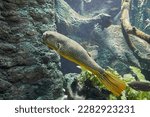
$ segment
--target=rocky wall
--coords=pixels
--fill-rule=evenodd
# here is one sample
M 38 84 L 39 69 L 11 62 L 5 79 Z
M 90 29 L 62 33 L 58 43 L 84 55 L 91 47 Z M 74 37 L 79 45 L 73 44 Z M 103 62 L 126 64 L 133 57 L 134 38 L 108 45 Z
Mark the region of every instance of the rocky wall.
M 55 22 L 55 18 L 54 5 L 55 5 L 54 0 L 0 0 L 0 99 L 56 99 L 63 95 L 63 86 L 62 73 L 58 69 L 60 64 L 58 55 L 51 51 L 43 44 L 41 42 L 42 32 L 49 30 L 56 30 Z

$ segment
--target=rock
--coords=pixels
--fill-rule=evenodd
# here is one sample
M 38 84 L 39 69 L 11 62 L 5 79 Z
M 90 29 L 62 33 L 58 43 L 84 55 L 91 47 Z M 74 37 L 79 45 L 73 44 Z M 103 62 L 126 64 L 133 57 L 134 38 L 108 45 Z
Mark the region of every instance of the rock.
M 60 66 L 60 57 L 54 52 L 49 49 L 42 43 L 41 44 L 42 36 L 43 32 L 50 30 L 56 30 L 55 19 L 54 4 L 54 0 L 0 0 L 0 89 L 1 93 L 0 95 L 0 99 L 38 99 L 40 96 L 43 99 L 57 99 L 63 96 L 63 79 L 62 81 L 63 75 L 58 69 Z
M 6 56 L 0 56 L 0 67 L 3 68 L 9 68 L 15 66 L 17 64 L 12 60 L 14 59 Z
M 125 73 L 130 71 L 129 68 L 129 66 L 135 66 L 140 67 L 140 63 L 138 59 L 135 57 L 133 53 L 130 49 L 126 43 L 126 41 L 123 36 L 121 30 L 120 26 L 114 25 L 112 25 L 103 31 L 95 29 L 92 36 L 93 36 L 93 41 L 96 41 L 98 46 L 99 46 L 98 51 L 99 51 L 98 55 L 99 55 L 98 59 L 96 60 L 102 67 L 107 68 L 105 67 L 109 66 L 116 69 L 117 71 L 123 75 Z
M 12 84 L 4 80 L 0 79 L 0 92 L 3 92 L 9 89 L 12 85 Z
M 98 50 L 98 59 L 96 60 L 102 67 L 106 68 L 106 66 L 111 66 L 111 67 L 116 69 L 117 71 L 123 75 L 124 74 L 130 72 L 129 66 L 135 66 L 141 68 L 141 69 L 149 71 L 150 62 L 146 60 L 145 61 L 140 59 L 139 58 L 134 52 L 132 52 L 127 44 L 127 43 L 122 34 L 122 32 L 120 26 L 116 25 L 111 25 L 111 26 L 104 30 L 104 31 L 96 29 L 92 32 L 94 33 L 92 35 L 91 33 L 92 39 L 91 41 L 96 42 L 99 47 Z M 139 52 L 143 54 L 142 56 L 146 58 L 149 58 L 150 48 L 149 44 L 146 42 L 136 37 L 130 36 L 131 39 Z M 145 57 L 146 56 L 148 57 Z
M 110 15 L 102 13 L 100 14 L 98 14 L 92 17 L 86 17 L 82 16 L 76 12 L 63 0 L 56 0 L 56 13 L 57 21 L 56 23 L 57 27 L 57 31 L 66 35 L 74 35 L 78 36 L 82 38 L 88 38 L 93 29 L 96 24 L 100 25 L 102 29 L 106 28 L 111 25 Z
M 0 43 L 0 53 L 8 53 L 8 54 L 17 52 L 17 48 L 12 44 L 6 43 Z
M 76 11 L 76 12 L 81 13 L 83 14 L 81 15 L 90 16 L 88 15 L 93 16 L 100 13 L 106 13 L 110 15 L 111 15 L 112 20 L 117 14 L 118 13 L 119 13 L 121 1 L 115 0 L 91 0 L 88 2 L 85 1 L 87 0 L 78 0 L 78 2 L 75 1 L 65 0 L 71 7 L 72 8 Z
M 84 99 L 89 100 L 103 100 L 107 99 L 107 98 L 110 93 L 109 91 L 99 89 L 98 87 L 94 86 L 93 85 L 91 81 L 87 79 L 82 83 L 79 83 L 78 78 L 81 75 L 74 73 L 68 73 L 70 74 L 66 74 L 64 78 L 65 86 L 64 85 L 65 91 L 65 93 L 67 97 L 67 99 L 72 100 L 86 100 Z

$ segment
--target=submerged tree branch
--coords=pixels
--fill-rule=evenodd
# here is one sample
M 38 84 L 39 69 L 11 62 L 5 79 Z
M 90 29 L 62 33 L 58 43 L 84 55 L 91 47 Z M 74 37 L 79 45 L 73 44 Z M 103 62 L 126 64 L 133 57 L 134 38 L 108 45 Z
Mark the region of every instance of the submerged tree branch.
M 129 14 L 131 2 L 133 0 L 122 0 L 121 11 L 121 24 L 123 35 L 127 42 L 130 48 L 134 53 L 134 54 L 140 61 L 149 62 L 150 62 L 150 60 L 149 53 L 145 54 L 146 53 L 141 53 L 136 47 L 131 40 L 131 35 L 133 35 L 140 38 L 140 39 L 144 40 L 149 43 L 150 43 L 150 35 L 147 34 L 143 32 L 135 27 L 131 25 L 130 20 Z
M 129 14 L 131 2 L 133 0 L 122 0 L 121 13 L 121 22 L 123 27 L 128 34 L 131 34 L 136 36 L 148 42 L 149 44 L 150 42 L 150 35 L 147 34 L 143 32 L 135 27 L 131 25 L 130 20 Z

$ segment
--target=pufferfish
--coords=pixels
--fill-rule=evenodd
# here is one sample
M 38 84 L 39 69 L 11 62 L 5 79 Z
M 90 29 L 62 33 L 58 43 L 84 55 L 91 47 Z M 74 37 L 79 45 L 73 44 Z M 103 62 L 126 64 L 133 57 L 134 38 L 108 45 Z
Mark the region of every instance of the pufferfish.
M 114 95 L 119 96 L 124 89 L 125 91 L 126 85 L 121 79 L 119 79 L 118 75 L 115 74 L 102 68 L 101 66 L 96 63 L 88 53 L 80 44 L 73 40 L 69 38 L 64 35 L 54 31 L 45 31 L 47 32 L 43 33 L 43 40 L 44 44 L 48 46 L 50 48 L 54 50 L 60 55 L 65 58 L 77 64 L 83 68 L 91 72 L 95 75 L 96 75 L 99 81 L 104 84 L 105 87 L 114 94 Z

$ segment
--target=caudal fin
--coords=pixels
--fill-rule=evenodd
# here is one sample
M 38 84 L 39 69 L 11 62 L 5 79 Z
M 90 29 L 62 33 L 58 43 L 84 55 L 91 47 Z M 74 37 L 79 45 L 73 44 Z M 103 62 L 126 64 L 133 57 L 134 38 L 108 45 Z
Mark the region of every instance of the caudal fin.
M 123 81 L 119 79 L 118 75 L 115 74 L 109 71 L 104 70 L 106 71 L 102 74 L 98 73 L 98 75 L 97 76 L 100 81 L 104 84 L 106 88 L 114 94 L 114 95 L 119 96 L 124 89 L 125 91 L 126 85 Z

